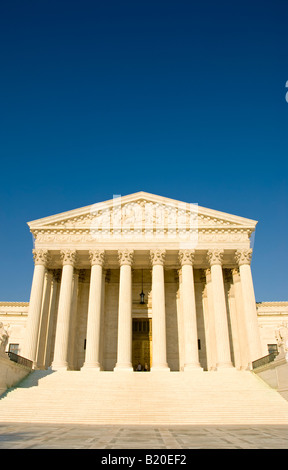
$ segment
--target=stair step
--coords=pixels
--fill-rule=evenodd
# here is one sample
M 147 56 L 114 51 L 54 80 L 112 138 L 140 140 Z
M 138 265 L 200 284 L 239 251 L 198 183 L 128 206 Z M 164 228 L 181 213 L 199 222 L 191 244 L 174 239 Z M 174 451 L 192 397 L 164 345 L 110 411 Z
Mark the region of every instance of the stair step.
M 0 397 L 0 422 L 31 422 L 97 424 L 245 424 L 288 424 L 288 402 L 250 371 L 233 371 L 174 373 L 125 373 L 82 371 L 34 371 L 17 386 Z

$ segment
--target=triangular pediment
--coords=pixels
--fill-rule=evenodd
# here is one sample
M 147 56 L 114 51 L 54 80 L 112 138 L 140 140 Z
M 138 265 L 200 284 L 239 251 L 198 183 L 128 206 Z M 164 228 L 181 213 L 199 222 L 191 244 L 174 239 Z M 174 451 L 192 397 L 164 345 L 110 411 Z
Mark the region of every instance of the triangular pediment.
M 40 230 L 68 230 L 101 229 L 140 229 L 144 227 L 167 229 L 177 227 L 197 229 L 219 229 L 244 228 L 254 231 L 257 221 L 202 207 L 197 204 L 183 202 L 160 196 L 144 192 L 138 192 L 130 195 L 113 197 L 112 199 L 47 217 L 32 221 L 28 223 L 29 227 L 32 232 Z

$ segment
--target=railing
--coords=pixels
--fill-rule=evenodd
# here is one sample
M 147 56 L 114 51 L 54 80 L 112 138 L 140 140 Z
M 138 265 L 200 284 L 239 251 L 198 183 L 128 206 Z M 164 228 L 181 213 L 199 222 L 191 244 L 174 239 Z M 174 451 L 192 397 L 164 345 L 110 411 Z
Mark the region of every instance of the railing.
M 278 354 L 278 352 L 273 352 L 269 354 L 252 362 L 252 368 L 254 369 L 265 365 L 269 363 L 273 362 Z
M 25 366 L 31 369 L 32 369 L 33 365 L 33 361 L 29 360 L 28 359 L 14 353 L 10 351 L 8 351 L 7 354 L 10 360 L 12 360 L 12 361 Z

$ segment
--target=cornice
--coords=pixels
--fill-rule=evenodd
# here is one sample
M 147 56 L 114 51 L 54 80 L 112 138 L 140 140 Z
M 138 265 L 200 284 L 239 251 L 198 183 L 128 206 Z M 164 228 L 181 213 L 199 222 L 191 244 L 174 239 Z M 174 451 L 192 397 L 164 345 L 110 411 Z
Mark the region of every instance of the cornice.
M 1 303 L 0 301 L 0 307 L 29 307 L 29 302 L 24 302 L 10 301 L 4 302 L 6 301 L 2 301 Z
M 42 233 L 79 233 L 87 233 L 95 231 L 98 231 L 98 229 L 94 229 L 90 226 L 66 226 L 68 225 L 58 226 L 48 225 L 44 227 L 37 227 L 31 228 L 31 233 L 35 234 Z M 227 226 L 211 226 L 207 225 L 199 226 L 193 231 L 210 232 L 234 232 L 238 231 L 243 232 L 248 232 L 252 233 L 253 231 L 250 226 L 246 226 L 232 225 Z M 172 226 L 168 228 L 164 227 L 163 231 L 168 233 L 170 229 L 174 231 L 178 233 L 186 229 L 180 229 L 176 226 Z M 110 232 L 120 230 L 124 230 L 122 226 L 113 226 L 113 229 L 104 229 Z M 145 224 L 145 230 L 150 230 L 157 231 L 157 226 L 156 228 L 152 225 Z M 136 226 L 134 230 L 138 228 L 144 230 L 142 226 Z M 185 230 L 194 230 L 189 228 Z
M 262 302 L 256 302 L 256 306 L 259 307 L 278 307 L 282 306 L 286 307 L 287 306 L 288 308 L 288 301 L 269 301 L 265 302 L 266 301 Z

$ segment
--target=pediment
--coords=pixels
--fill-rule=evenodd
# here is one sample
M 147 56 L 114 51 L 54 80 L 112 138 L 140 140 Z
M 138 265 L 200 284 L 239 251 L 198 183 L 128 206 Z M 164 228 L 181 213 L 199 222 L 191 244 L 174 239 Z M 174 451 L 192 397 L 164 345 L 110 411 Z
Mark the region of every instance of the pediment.
M 29 227 L 32 233 L 58 231 L 72 232 L 97 230 L 106 231 L 152 230 L 199 230 L 203 231 L 218 230 L 244 229 L 253 232 L 256 226 L 257 221 L 202 207 L 197 204 L 183 202 L 144 192 L 139 192 L 126 196 L 121 196 L 108 200 L 77 209 L 28 222 Z

